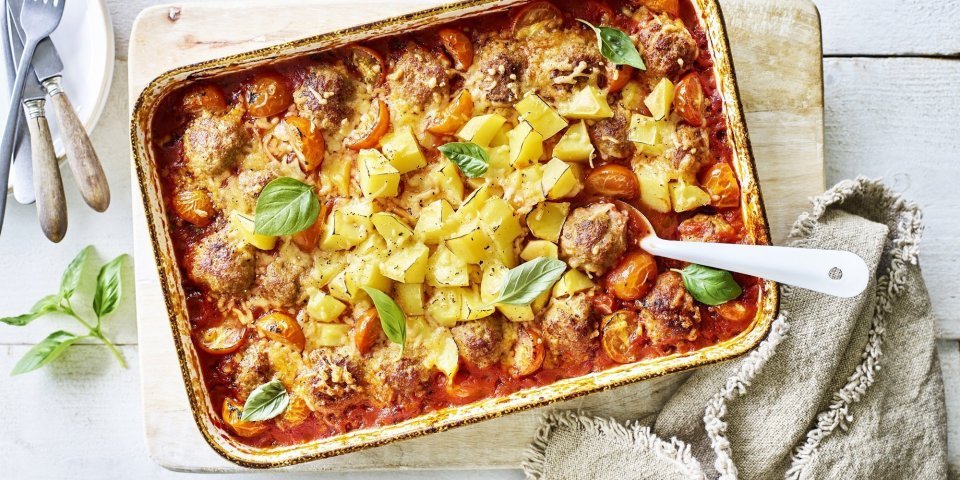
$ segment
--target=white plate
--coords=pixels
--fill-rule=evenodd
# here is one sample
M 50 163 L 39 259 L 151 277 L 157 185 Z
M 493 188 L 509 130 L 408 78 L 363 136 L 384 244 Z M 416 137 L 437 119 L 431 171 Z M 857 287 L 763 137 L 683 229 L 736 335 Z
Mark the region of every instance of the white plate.
M 66 2 L 63 16 L 59 26 L 51 36 L 64 64 L 62 84 L 75 108 L 80 119 L 88 132 L 92 131 L 105 106 L 112 80 L 115 50 L 113 28 L 104 0 L 72 0 Z M 5 74 L 0 76 L 0 113 L 0 117 L 4 115 L 9 104 L 10 85 Z M 47 113 L 57 155 L 62 156 L 64 152 L 59 136 L 57 121 L 48 105 Z M 5 118 L 0 118 L 0 132 L 4 128 Z M 0 68 L 7 69 L 0 56 Z M 8 193 L 13 189 L 8 187 Z

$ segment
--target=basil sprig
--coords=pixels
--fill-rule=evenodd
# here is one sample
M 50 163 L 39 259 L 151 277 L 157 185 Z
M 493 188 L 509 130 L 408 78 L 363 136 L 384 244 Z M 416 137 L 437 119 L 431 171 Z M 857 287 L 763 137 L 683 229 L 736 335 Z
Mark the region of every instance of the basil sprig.
M 627 65 L 642 70 L 646 69 L 642 58 L 633 42 L 625 33 L 618 29 L 604 26 L 595 26 L 588 22 L 582 19 L 576 19 L 591 28 L 596 34 L 598 41 L 598 46 L 602 55 L 610 61 L 617 65 Z
M 75 311 L 72 301 L 80 288 L 83 271 L 92 248 L 88 246 L 79 252 L 64 271 L 58 293 L 45 296 L 34 305 L 30 312 L 16 316 L 0 318 L 0 322 L 12 326 L 24 326 L 41 317 L 51 314 L 58 314 L 70 316 L 88 330 L 83 336 L 62 329 L 51 334 L 28 351 L 18 362 L 10 375 L 22 374 L 42 367 L 60 357 L 68 348 L 82 339 L 95 338 L 107 346 L 123 368 L 126 368 L 126 363 L 119 350 L 105 335 L 102 330 L 102 319 L 116 311 L 121 299 L 122 288 L 121 269 L 126 255 L 122 255 L 107 263 L 99 271 L 91 305 L 96 321 L 86 320 Z
M 562 260 L 545 257 L 538 257 L 510 270 L 501 287 L 501 291 L 495 303 L 514 305 L 528 305 L 536 299 L 542 293 L 552 287 L 565 271 L 567 266 Z
M 487 172 L 489 164 L 489 157 L 484 148 L 471 142 L 451 142 L 437 148 L 445 157 L 458 166 L 465 175 L 470 178 L 476 178 L 482 176 Z
M 243 421 L 262 421 L 271 419 L 283 413 L 290 403 L 290 397 L 282 382 L 277 379 L 275 379 L 259 386 L 250 394 L 245 403 L 240 418 Z
M 255 233 L 274 236 L 281 235 L 291 235 L 307 229 L 315 223 L 320 211 L 320 203 L 312 187 L 295 179 L 287 177 L 281 177 L 272 181 L 263 188 L 257 200 L 255 216 Z
M 402 351 L 405 349 L 406 331 L 406 318 L 402 310 L 396 302 L 387 294 L 377 289 L 370 287 L 363 287 L 363 289 L 371 298 L 377 311 L 381 324 L 382 329 L 390 341 L 401 345 Z
M 691 264 L 682 270 L 672 269 L 681 274 L 686 290 L 698 301 L 707 305 L 720 305 L 741 295 L 742 290 L 733 277 L 730 272 L 695 264 Z

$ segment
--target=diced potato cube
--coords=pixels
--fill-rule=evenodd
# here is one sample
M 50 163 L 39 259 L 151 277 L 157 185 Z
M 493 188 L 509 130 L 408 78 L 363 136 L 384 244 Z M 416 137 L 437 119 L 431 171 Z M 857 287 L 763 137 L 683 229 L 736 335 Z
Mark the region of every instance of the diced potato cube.
M 355 300 L 351 294 L 347 285 L 347 271 L 343 270 L 338 274 L 334 276 L 328 284 L 327 287 L 331 295 L 340 300 L 351 303 Z
M 565 202 L 560 203 L 554 202 L 544 202 L 539 204 L 527 214 L 526 219 L 527 225 L 533 235 L 541 239 L 556 243 L 559 239 L 564 224 L 570 209 L 570 204 Z
M 509 142 L 510 152 L 510 164 L 515 168 L 520 168 L 538 162 L 540 157 L 543 153 L 543 136 L 534 130 L 534 129 L 528 122 L 521 122 L 507 134 Z
M 506 121 L 503 116 L 496 114 L 486 114 L 471 118 L 456 135 L 465 141 L 474 143 L 483 147 L 487 147 L 491 141 L 498 133 Z
M 468 223 L 476 219 L 482 206 L 491 196 L 491 188 L 488 183 L 483 183 L 468 196 L 453 215 L 443 225 L 441 234 L 448 237 L 458 230 L 463 224 Z
M 381 270 L 382 258 L 374 255 L 358 257 L 348 268 L 347 270 L 346 284 L 352 303 L 356 303 L 360 299 L 367 298 L 367 294 L 362 287 L 370 287 L 389 293 L 392 281 L 384 275 Z
M 238 231 L 242 239 L 247 243 L 261 250 L 272 250 L 275 246 L 277 237 L 253 233 L 255 230 L 255 222 L 254 218 L 237 212 L 233 212 L 230 217 L 234 229 Z
M 427 319 L 436 324 L 441 326 L 450 327 L 454 326 L 460 320 L 462 311 L 462 295 L 463 289 L 459 288 L 437 288 L 429 299 L 426 310 L 426 315 Z
M 400 307 L 406 315 L 417 316 L 424 314 L 424 291 L 422 283 L 399 283 L 394 286 L 394 298 Z
M 469 286 L 469 273 L 468 264 L 462 259 L 453 253 L 446 247 L 441 244 L 428 260 L 428 267 L 426 277 L 426 284 L 438 287 Z
M 534 94 L 529 94 L 519 101 L 515 106 L 520 118 L 531 125 L 544 139 L 548 139 L 560 131 L 567 126 L 568 122 L 538 96 Z
M 512 171 L 503 182 L 504 194 L 504 199 L 508 200 L 516 209 L 521 210 L 531 208 L 538 203 L 545 200 L 541 185 L 543 164 L 534 164 L 533 165 Z
M 558 246 L 554 243 L 544 240 L 533 240 L 528 242 L 520 254 L 520 258 L 526 261 L 530 261 L 539 257 L 558 258 Z
M 492 148 L 503 146 L 506 146 L 508 143 L 508 139 L 507 134 L 510 130 L 510 126 L 506 123 L 501 126 L 497 133 L 490 142 L 489 147 Z
M 613 112 L 608 103 L 606 95 L 595 86 L 588 85 L 574 95 L 568 102 L 561 106 L 560 113 L 567 118 L 578 119 L 600 119 L 613 117 Z
M 440 241 L 443 226 L 454 213 L 453 209 L 449 202 L 444 199 L 440 199 L 433 202 L 422 209 L 414 231 L 418 239 L 427 244 L 434 245 Z
M 646 95 L 644 88 L 638 80 L 631 80 L 621 91 L 621 97 L 620 104 L 626 109 L 632 111 L 638 111 L 642 109 L 644 100 Z
M 433 362 L 437 369 L 448 377 L 448 381 L 452 381 L 453 377 L 457 373 L 459 365 L 459 354 L 458 347 L 453 337 L 447 330 L 447 335 L 439 342 L 433 357 Z
M 491 197 L 483 206 L 480 212 L 480 224 L 493 243 L 494 249 L 494 256 L 503 264 L 511 267 L 516 266 L 517 262 L 514 242 L 523 232 L 518 218 L 514 215 L 514 210 L 508 202 L 498 197 Z
M 313 345 L 321 347 L 336 347 L 348 344 L 350 337 L 349 333 L 351 329 L 350 325 L 339 323 L 325 323 L 316 325 L 311 339 Z
M 553 149 L 553 156 L 565 161 L 575 161 L 580 162 L 589 161 L 595 150 L 588 133 L 585 122 L 581 121 L 570 126 Z
M 399 191 L 400 173 L 379 151 L 374 149 L 364 149 L 359 151 L 358 164 L 361 190 L 365 197 L 373 198 L 396 197 Z
M 464 225 L 449 237 L 445 239 L 444 245 L 458 257 L 465 262 L 471 264 L 476 264 L 480 263 L 492 255 L 490 238 L 481 229 L 477 221 L 473 221 Z
M 464 288 L 462 291 L 462 301 L 461 320 L 466 321 L 475 320 L 487 317 L 491 315 L 496 311 L 495 307 L 481 300 L 479 291 L 475 288 Z
M 464 185 L 458 167 L 448 160 L 442 159 L 442 166 L 437 170 L 432 172 L 428 175 L 428 179 L 445 199 L 452 204 L 460 204 L 463 200 Z
M 317 256 L 315 263 L 309 277 L 308 284 L 317 288 L 321 288 L 327 285 L 335 275 L 344 270 L 346 263 L 343 257 L 338 255 L 334 257 Z
M 381 140 L 381 149 L 385 157 L 389 160 L 390 164 L 402 174 L 425 166 L 427 162 L 425 157 L 410 126 L 403 126 L 387 135 Z
M 367 237 L 367 232 L 362 225 L 359 225 L 356 216 L 345 212 L 341 210 L 337 210 L 330 214 L 325 225 L 320 244 L 321 249 L 330 251 L 343 250 L 351 248 L 362 242 Z
M 558 159 L 554 158 L 544 166 L 543 175 L 541 182 L 542 190 L 545 196 L 550 199 L 566 198 L 575 196 L 581 191 L 582 187 L 580 176 L 580 167 L 576 164 L 571 164 Z
M 310 296 L 307 304 L 306 311 L 309 316 L 314 319 L 323 322 L 332 322 L 336 321 L 346 308 L 346 305 L 332 296 L 321 291 L 314 291 Z
M 637 173 L 638 182 L 640 189 L 640 200 L 648 207 L 658 212 L 666 213 L 671 211 L 671 202 L 667 176 L 662 173 L 649 169 L 645 169 Z
M 429 249 L 423 243 L 418 243 L 403 248 L 389 256 L 381 266 L 382 273 L 387 277 L 398 282 L 409 283 L 422 283 L 426 276 L 429 253 Z
M 415 236 L 412 229 L 395 214 L 386 212 L 379 212 L 372 215 L 371 220 L 378 233 L 385 239 L 389 248 L 393 250 L 404 245 Z
M 669 79 L 663 78 L 656 86 L 652 92 L 648 95 L 644 101 L 652 116 L 656 120 L 662 120 L 670 113 L 670 109 L 674 99 L 675 85 Z
M 487 303 L 495 301 L 499 295 L 502 283 L 506 276 L 509 270 L 506 266 L 497 262 L 489 262 L 484 267 L 480 290 L 480 299 Z M 532 308 L 528 305 L 517 305 L 499 304 L 495 306 L 505 317 L 513 321 L 520 322 L 533 320 L 534 316 Z
M 350 187 L 353 165 L 353 159 L 345 156 L 330 156 L 325 159 L 320 168 L 320 178 L 326 179 L 331 188 L 331 193 L 340 196 L 348 196 L 350 193 Z M 321 188 L 321 193 L 325 193 L 323 189 Z
M 657 121 L 650 117 L 636 113 L 632 115 L 628 131 L 628 140 L 650 146 L 657 144 L 658 130 Z
M 701 206 L 710 205 L 711 196 L 701 188 L 695 185 L 681 181 L 670 183 L 670 190 L 673 207 L 676 212 L 682 212 L 692 210 Z
M 534 314 L 538 314 L 544 310 L 548 303 L 551 297 L 551 291 L 547 290 L 539 296 L 531 303 L 530 307 L 534 313 Z
M 553 289 L 553 296 L 558 298 L 568 296 L 583 291 L 588 290 L 594 287 L 594 283 L 583 273 L 576 269 L 570 269 L 558 280 Z

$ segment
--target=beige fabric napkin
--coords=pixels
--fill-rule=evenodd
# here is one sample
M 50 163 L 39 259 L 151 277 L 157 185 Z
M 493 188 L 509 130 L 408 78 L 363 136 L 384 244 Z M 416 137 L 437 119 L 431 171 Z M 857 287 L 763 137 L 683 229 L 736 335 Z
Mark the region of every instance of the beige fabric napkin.
M 925 479 L 946 477 L 946 422 L 942 378 L 934 345 L 934 320 L 917 258 L 923 219 L 917 206 L 900 198 L 876 180 L 860 179 L 842 182 L 813 201 L 812 211 L 801 216 L 793 227 L 792 245 L 854 251 L 866 260 L 874 276 L 866 292 L 853 299 L 837 299 L 805 290 L 784 288 L 781 312 L 768 337 L 758 348 L 740 359 L 699 369 L 679 389 L 656 418 L 624 423 L 590 416 L 588 412 L 560 412 L 547 415 L 523 467 L 529 479 L 731 479 L 810 478 Z

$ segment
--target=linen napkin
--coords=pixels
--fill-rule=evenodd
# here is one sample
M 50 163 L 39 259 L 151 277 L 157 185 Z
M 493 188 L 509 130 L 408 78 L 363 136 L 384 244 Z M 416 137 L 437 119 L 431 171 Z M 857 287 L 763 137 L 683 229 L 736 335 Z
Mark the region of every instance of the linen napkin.
M 886 188 L 879 180 L 858 179 L 842 182 L 813 200 L 812 211 L 801 215 L 792 229 L 790 245 L 854 251 L 865 259 L 873 275 L 867 290 L 856 298 L 840 299 L 805 290 L 784 288 L 780 316 L 774 321 L 770 334 L 755 350 L 740 359 L 701 368 L 691 375 L 655 418 L 622 423 L 592 416 L 587 412 L 556 412 L 546 415 L 523 467 L 530 479 L 725 479 L 815 478 L 922 479 L 946 477 L 946 419 L 942 378 L 934 344 L 934 319 L 918 262 L 918 245 L 923 227 L 920 209 Z

